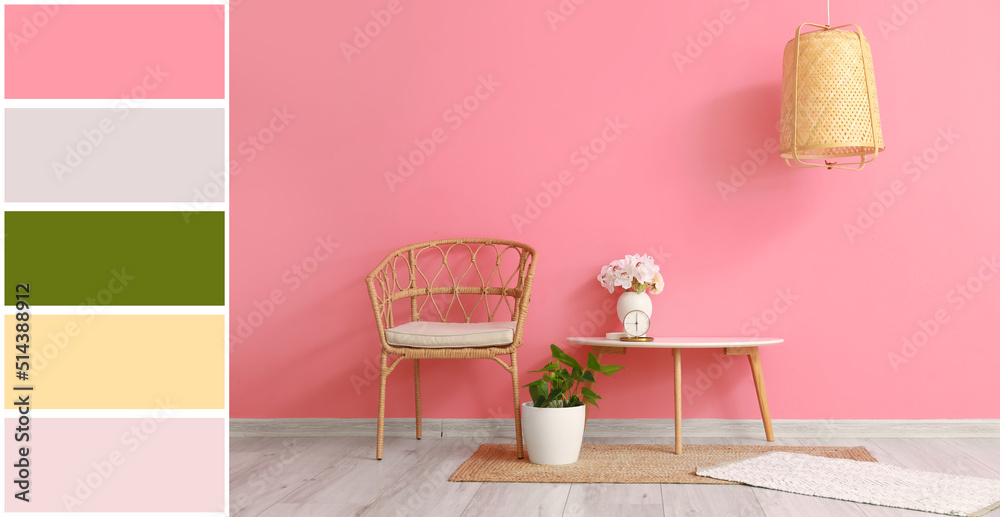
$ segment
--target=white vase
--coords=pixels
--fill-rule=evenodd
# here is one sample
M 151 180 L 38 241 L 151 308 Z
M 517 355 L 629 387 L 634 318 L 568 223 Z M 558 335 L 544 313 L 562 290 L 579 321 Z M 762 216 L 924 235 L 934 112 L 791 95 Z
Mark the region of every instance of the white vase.
M 521 409 L 522 434 L 530 463 L 549 465 L 562 465 L 574 463 L 579 459 L 586 420 L 586 405 L 564 408 L 535 408 L 532 402 L 524 402 Z
M 619 322 L 623 320 L 626 314 L 634 310 L 639 310 L 643 312 L 651 318 L 652 314 L 652 302 L 649 294 L 645 292 L 641 293 L 630 291 L 625 291 L 619 298 L 617 304 L 617 311 Z

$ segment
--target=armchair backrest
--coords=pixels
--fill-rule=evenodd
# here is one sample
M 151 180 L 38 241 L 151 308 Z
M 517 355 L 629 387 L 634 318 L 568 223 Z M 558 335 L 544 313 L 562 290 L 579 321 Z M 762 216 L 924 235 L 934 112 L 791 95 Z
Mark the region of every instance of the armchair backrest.
M 389 254 L 365 279 L 380 333 L 384 340 L 384 330 L 395 326 L 397 321 L 420 321 L 463 322 L 505 320 L 516 321 L 515 344 L 519 344 L 529 300 L 537 256 L 536 249 L 523 243 L 494 239 L 453 239 L 427 242 L 403 247 Z

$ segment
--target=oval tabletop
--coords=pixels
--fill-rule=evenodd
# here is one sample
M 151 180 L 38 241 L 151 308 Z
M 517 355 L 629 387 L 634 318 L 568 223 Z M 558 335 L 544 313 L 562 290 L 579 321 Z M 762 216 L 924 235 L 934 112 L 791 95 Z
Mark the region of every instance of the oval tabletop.
M 566 340 L 574 344 L 613 347 L 656 348 L 707 348 L 763 346 L 783 343 L 783 338 L 720 337 L 654 337 L 653 341 L 645 342 L 638 342 L 622 341 L 616 338 L 594 337 L 571 337 Z

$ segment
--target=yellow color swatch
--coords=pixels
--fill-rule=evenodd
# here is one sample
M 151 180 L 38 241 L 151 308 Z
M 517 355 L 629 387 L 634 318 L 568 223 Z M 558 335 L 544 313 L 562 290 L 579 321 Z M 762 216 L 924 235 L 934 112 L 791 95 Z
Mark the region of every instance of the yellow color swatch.
M 30 344 L 30 369 L 26 370 L 28 380 L 17 380 L 15 339 L 17 322 L 12 314 L 5 316 L 6 408 L 13 409 L 16 395 L 31 394 L 31 409 L 224 409 L 225 391 L 225 321 L 222 315 L 33 315 L 29 320 Z M 11 391 L 14 385 L 33 385 L 33 391 Z

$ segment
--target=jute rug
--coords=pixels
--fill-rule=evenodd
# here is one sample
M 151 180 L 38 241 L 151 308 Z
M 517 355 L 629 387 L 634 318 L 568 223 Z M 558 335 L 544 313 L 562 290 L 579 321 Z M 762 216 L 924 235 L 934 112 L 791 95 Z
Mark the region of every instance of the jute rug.
M 733 482 L 695 475 L 697 469 L 744 459 L 772 451 L 784 451 L 835 458 L 873 462 L 877 460 L 863 447 L 806 447 L 772 446 L 685 445 L 682 455 L 675 455 L 673 445 L 643 444 L 584 444 L 578 461 L 574 464 L 558 466 L 534 465 L 526 459 L 517 460 L 515 444 L 484 444 L 454 472 L 449 481 L 567 483 L 680 483 L 703 484 L 737 484 Z
M 764 455 L 712 467 L 698 467 L 698 475 L 793 493 L 949 515 L 976 517 L 1000 507 L 1000 480 L 912 470 L 885 464 L 858 462 L 782 452 L 772 452 Z

